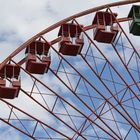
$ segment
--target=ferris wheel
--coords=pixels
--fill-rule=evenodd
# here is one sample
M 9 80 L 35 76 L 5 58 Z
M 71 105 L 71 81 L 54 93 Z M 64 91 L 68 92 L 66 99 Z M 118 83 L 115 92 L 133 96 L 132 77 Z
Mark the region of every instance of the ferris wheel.
M 140 0 L 127 0 L 124 1 L 112 3 L 93 8 L 71 16 L 45 29 L 20 46 L 0 64 L 0 132 L 6 137 L 6 135 L 17 135 L 19 139 L 28 140 L 32 139 L 37 140 L 64 140 L 68 139 L 73 140 L 140 140 L 140 52 L 139 40 L 140 36 Z M 127 12 L 123 13 L 126 8 Z M 128 11 L 128 6 L 130 7 Z

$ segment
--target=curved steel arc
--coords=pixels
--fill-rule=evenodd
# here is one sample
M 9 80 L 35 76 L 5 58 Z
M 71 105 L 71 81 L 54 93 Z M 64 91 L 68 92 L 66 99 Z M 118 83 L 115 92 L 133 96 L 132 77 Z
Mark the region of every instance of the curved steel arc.
M 96 11 L 101 10 L 106 8 L 111 7 L 119 6 L 129 4 L 140 2 L 140 0 L 123 0 L 125 1 L 118 2 L 107 4 L 93 8 L 87 10 L 74 15 L 67 18 L 58 22 L 55 24 L 54 24 L 51 26 L 45 29 L 28 40 L 19 47 L 12 53 L 1 63 L 0 68 L 0 69 L 12 58 L 21 51 L 25 48 L 26 48 L 28 44 L 29 44 L 34 40 L 41 36 L 42 35 L 43 35 L 58 27 L 62 24 L 68 22 L 73 19 L 84 16 Z

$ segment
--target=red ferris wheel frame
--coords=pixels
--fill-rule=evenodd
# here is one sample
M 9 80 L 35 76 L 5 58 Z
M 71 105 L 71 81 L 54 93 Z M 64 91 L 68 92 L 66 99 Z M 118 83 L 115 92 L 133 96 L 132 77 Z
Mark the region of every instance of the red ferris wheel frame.
M 62 139 L 78 139 L 78 137 L 82 138 L 83 139 L 87 139 L 85 135 L 82 135 L 82 129 L 87 129 L 83 127 L 86 123 L 87 119 L 90 122 L 89 127 L 92 123 L 109 136 L 108 140 L 109 139 L 121 140 L 127 138 L 127 135 L 123 138 L 121 133 L 118 127 L 118 125 L 114 117 L 114 121 L 116 124 L 116 126 L 118 133 L 114 130 L 113 129 L 109 124 L 96 113 L 96 110 L 94 110 L 83 100 L 57 75 L 58 74 L 53 71 L 53 69 L 49 68 L 49 69 L 55 76 L 67 89 L 71 91 L 71 93 L 92 113 L 88 116 L 86 115 L 78 108 L 77 108 L 63 97 L 61 96 L 40 80 L 26 70 L 22 67 L 21 66 L 26 60 L 26 58 L 24 58 L 18 62 L 15 62 L 12 58 L 25 49 L 32 42 L 40 37 L 47 43 L 48 43 L 53 51 L 59 56 L 60 60 L 64 61 L 68 65 L 89 85 L 103 98 L 105 102 L 109 104 L 109 110 L 113 109 L 121 115 L 128 123 L 131 127 L 129 130 L 130 132 L 132 128 L 137 132 L 134 133 L 140 133 L 140 128 L 138 122 L 129 114 L 131 113 L 127 111 L 122 104 L 117 98 L 108 86 L 100 77 L 90 64 L 86 58 L 83 54 L 80 54 L 80 55 L 82 59 L 93 73 L 94 73 L 101 83 L 111 95 L 112 96 L 108 98 L 103 95 L 98 88 L 96 88 L 94 84 L 93 84 L 74 67 L 63 55 L 59 54 L 57 50 L 53 47 L 53 45 L 61 41 L 61 37 L 57 37 L 57 38 L 53 40 L 48 42 L 43 36 L 43 35 L 48 33 L 53 30 L 61 26 L 61 25 L 70 21 L 74 21 L 81 29 L 83 33 L 87 38 L 90 42 L 89 44 L 91 44 L 98 50 L 109 66 L 123 82 L 125 85 L 127 89 L 129 89 L 133 96 L 125 100 L 131 100 L 135 98 L 139 101 L 140 101 L 139 94 L 137 94 L 131 86 L 135 85 L 135 86 L 139 92 L 140 89 L 139 84 L 135 79 L 130 71 L 127 67 L 118 51 L 113 43 L 111 43 L 112 46 L 116 54 L 120 60 L 120 61 L 130 77 L 132 79 L 133 83 L 132 85 L 128 84 L 126 80 L 124 78 L 116 69 L 96 44 L 91 38 L 86 31 L 87 31 L 96 27 L 96 25 L 92 25 L 86 26 L 82 28 L 76 19 L 95 12 L 100 10 L 107 9 L 112 13 L 111 7 L 113 7 L 130 4 L 135 3 L 140 1 L 138 0 L 128 0 L 126 1 L 118 2 L 105 5 L 90 9 L 72 16 L 65 19 L 53 25 L 42 31 L 33 37 L 23 44 L 18 48 L 1 63 L 0 68 L 1 70 L 9 61 L 21 68 L 21 70 L 30 75 L 33 80 L 34 78 L 34 83 L 37 82 L 39 83 L 48 89 L 53 93 L 61 100 L 63 101 L 75 110 L 80 114 L 86 119 L 81 125 L 79 129 L 75 129 L 54 113 L 31 96 L 23 89 L 19 89 L 24 93 L 32 100 L 37 104 L 47 111 L 60 121 L 75 133 L 72 138 L 71 137 L 57 129 L 38 119 L 32 115 L 26 112 L 14 105 L 8 101 L 1 98 L 0 100 L 4 103 L 8 105 L 11 111 L 9 115 L 9 119 L 8 121 L 2 118 L 0 118 L 1 121 L 11 126 L 32 139 L 38 139 L 34 137 L 35 130 L 36 131 L 37 124 L 39 123 L 45 127 L 42 128 L 46 127 L 54 131 L 65 138 Z M 28 133 L 28 131 L 23 131 L 22 129 L 18 128 L 11 123 L 9 122 L 11 115 L 13 109 L 17 110 L 21 112 L 27 116 L 37 122 L 33 130 L 32 134 Z M 120 23 L 120 22 L 124 22 L 132 19 L 126 17 L 124 18 L 116 19 L 115 23 L 116 22 L 120 28 L 120 29 L 128 41 L 132 48 L 132 49 L 137 56 L 138 60 L 140 58 L 140 54 L 139 53 L 125 32 Z M 113 104 L 110 100 L 112 98 L 115 100 L 117 104 Z M 98 118 L 102 124 L 102 125 L 101 125 L 96 122 Z M 102 138 L 97 134 L 96 134 L 98 139 L 104 139 Z M 93 119 L 90 117 L 93 115 L 97 116 Z M 102 104 L 104 107 L 104 103 L 103 102 L 98 108 L 102 107 Z M 121 110 L 118 109 L 117 106 L 120 106 Z M 71 116 L 68 112 L 68 114 L 71 120 Z M 103 125 L 107 126 L 105 128 L 101 126 Z M 64 72 L 65 72 L 67 76 L 67 73 L 64 68 Z M 51 137 L 47 139 L 53 139 Z M 121 91 L 117 93 L 118 95 Z M 123 90 L 125 89 L 120 89 Z M 63 138 L 58 138 L 61 139 Z

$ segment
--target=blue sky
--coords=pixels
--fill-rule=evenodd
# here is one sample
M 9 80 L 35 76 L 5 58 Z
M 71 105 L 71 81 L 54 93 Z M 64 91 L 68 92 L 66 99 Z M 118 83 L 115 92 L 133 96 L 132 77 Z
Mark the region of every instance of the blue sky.
M 67 17 L 84 10 L 111 2 L 115 2 L 117 0 L 85 0 L 81 2 L 81 0 L 67 0 L 69 1 L 61 0 L 62 1 L 54 0 L 12 0 L 0 1 L 0 2 L 1 7 L 0 26 L 0 50 L 1 56 L 0 61 L 2 61 L 12 52 L 28 39 L 42 30 L 59 21 Z M 73 135 L 75 133 L 70 129 L 35 103 L 21 92 L 20 97 L 10 102 L 30 114 L 69 136 Z M 48 73 L 42 76 L 35 76 L 42 81 L 61 96 L 63 97 L 81 111 L 88 116 L 92 113 L 90 109 L 86 108 L 59 80 L 49 71 Z M 86 64 L 80 56 L 75 57 L 65 57 L 68 62 L 72 63 L 74 67 L 98 89 L 105 97 L 110 98 L 110 94 L 100 81 Z M 54 112 L 63 120 L 73 128 L 75 128 L 74 124 L 75 124 L 78 129 L 83 121 L 82 115 L 65 103 L 58 99 Z M 98 95 L 96 91 L 89 84 L 83 80 L 81 80 L 76 91 L 79 96 L 89 107 L 94 108 L 98 107 L 104 101 L 102 97 Z M 122 76 L 129 85 L 133 84 L 132 79 L 110 45 L 96 42 L 104 54 Z M 120 135 L 124 138 L 130 128 L 128 124 L 114 108 L 110 111 L 102 115 L 106 123 L 118 134 L 117 127 L 119 127 Z M 126 86 L 116 73 L 107 65 L 105 71 L 102 75 L 102 78 L 109 88 L 113 93 L 118 92 Z M 76 72 L 67 64 L 63 60 L 63 64 L 59 69 L 58 75 L 69 87 L 74 89 L 79 79 Z M 31 139 L 19 133 L 13 129 L 3 124 L 5 123 L 0 123 L 0 140 L 6 139 L 7 140 L 11 140 L 11 136 L 15 140 L 26 140 Z M 90 52 L 86 58 L 90 65 L 94 68 L 97 73 L 101 71 L 106 62 L 96 48 L 91 44 L 91 49 L 93 52 L 96 63 L 95 64 Z M 37 86 L 32 91 L 51 94 L 44 96 L 47 103 L 48 108 L 52 108 L 56 98 L 53 93 L 37 82 Z M 136 115 L 140 115 L 139 110 L 135 111 L 127 106 L 133 106 L 133 102 L 125 102 L 128 99 L 133 95 L 131 91 L 128 90 L 125 95 L 124 99 L 124 106 L 130 114 L 133 119 L 137 120 Z M 94 126 L 94 130 L 92 125 L 83 132 L 88 140 L 93 139 L 87 136 L 90 134 L 96 136 L 96 132 L 99 133 L 100 137 L 110 138 L 105 133 L 96 126 Z M 31 91 L 33 83 L 32 79 L 23 71 L 21 71 L 22 86 L 25 91 Z M 138 77 L 139 73 L 134 71 L 140 68 L 140 60 L 138 58 L 138 66 L 136 63 L 136 56 L 130 61 L 129 67 L 134 78 L 136 82 L 140 82 Z M 132 48 L 124 35 L 122 35 L 123 45 L 126 46 L 125 53 L 126 60 L 129 60 L 132 54 Z M 117 7 L 112 10 L 118 12 L 120 17 L 127 16 L 129 10 L 131 6 Z M 60 61 L 60 59 L 55 52 L 52 51 L 52 60 L 51 69 L 56 70 Z M 0 109 L 2 118 L 7 118 L 11 110 L 2 102 L 1 103 L 2 108 Z M 139 52 L 139 46 L 138 42 L 139 38 L 131 35 L 129 35 L 138 52 Z M 83 23 L 89 25 L 94 14 L 89 16 L 79 19 Z M 23 121 L 24 125 L 27 126 L 29 133 L 35 125 L 34 121 L 30 122 Z M 138 137 L 140 140 L 140 135 L 133 129 L 127 140 Z M 58 29 L 45 36 L 49 40 L 53 39 L 57 34 Z M 45 136 L 46 134 L 39 125 L 36 131 L 36 136 L 39 135 Z M 33 97 L 42 104 L 46 105 L 42 97 L 42 96 L 34 94 Z M 120 38 L 117 46 L 117 50 L 122 57 L 124 56 L 122 48 L 118 45 L 122 43 Z M 16 110 L 14 110 L 20 119 L 30 118 Z M 94 122 L 100 125 L 112 134 L 112 132 L 98 119 Z M 114 116 L 118 122 L 123 120 L 124 124 L 118 123 L 118 125 L 106 119 L 114 120 Z M 84 54 L 89 45 L 86 36 L 85 38 L 86 44 L 82 52 Z M 127 23 L 123 24 L 122 25 L 127 34 L 129 34 Z M 139 95 L 139 91 L 135 85 L 130 88 Z M 110 105 L 106 104 L 102 113 L 106 112 L 110 107 Z M 138 100 L 134 99 L 135 105 L 138 109 L 140 107 Z M 51 136 L 57 136 L 54 132 L 46 128 Z M 16 60 L 23 56 L 25 52 L 21 52 L 15 59 Z M 10 121 L 15 125 L 24 130 L 19 124 L 18 122 Z M 72 75 L 64 75 L 65 70 L 74 74 Z M 74 123 L 73 124 L 70 117 L 68 117 L 68 112 L 73 115 L 72 119 Z M 117 98 L 121 100 L 124 90 L 119 95 Z M 93 120 L 97 117 L 92 114 L 89 118 Z M 117 104 L 114 99 L 110 99 L 110 103 Z M 86 96 L 89 94 L 93 96 L 93 100 Z M 117 106 L 117 109 L 123 112 L 121 107 Z M 109 81 L 113 80 L 117 83 L 113 84 Z M 67 114 L 67 117 L 59 114 L 60 113 Z M 92 36 L 92 30 L 87 33 Z M 74 115 L 81 116 L 78 118 L 74 117 Z M 90 121 L 85 124 L 90 126 Z M 17 117 L 13 114 L 11 114 L 13 118 Z M 53 46 L 57 49 L 58 44 Z M 101 111 L 99 108 L 97 115 Z M 113 77 L 111 77 L 111 72 L 113 73 Z M 65 107 L 68 111 L 66 113 Z

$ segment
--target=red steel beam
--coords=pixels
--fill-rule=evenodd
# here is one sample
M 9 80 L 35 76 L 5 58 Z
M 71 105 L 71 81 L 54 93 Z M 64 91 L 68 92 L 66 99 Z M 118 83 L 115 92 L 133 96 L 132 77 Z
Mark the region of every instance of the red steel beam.
M 140 132 L 140 129 L 137 127 L 137 124 L 135 124 L 135 122 L 131 122 L 127 117 L 124 116 L 124 114 L 122 113 L 118 109 L 114 107 L 114 105 L 106 99 L 106 97 L 98 91 L 98 89 L 95 88 L 83 75 L 81 75 L 81 73 L 78 72 L 65 58 L 56 51 L 56 49 L 53 48 L 53 47 L 51 47 L 60 57 L 63 58 L 63 59 L 67 64 L 70 65 L 96 92 L 99 93 L 100 96 L 103 97 L 105 101 L 106 100 L 110 105 L 114 107 L 115 110 L 118 112 L 137 130 Z M 134 123 L 134 124 L 133 124 Z
M 40 32 L 28 40 L 20 46 L 12 53 L 1 63 L 0 68 L 0 69 L 12 58 L 17 54 L 28 46 L 31 42 L 35 40 L 39 37 L 55 29 L 64 23 L 71 21 L 73 19 L 74 19 L 90 14 L 99 10 L 100 10 L 110 7 L 120 6 L 134 3 L 140 2 L 139 0 L 123 0 L 125 1 L 118 2 L 107 4 L 93 8 L 87 10 L 71 16 L 56 23 Z
M 21 112 L 34 120 L 40 123 L 41 124 L 42 124 L 47 127 L 51 129 L 61 135 L 65 137 L 66 138 L 70 139 L 70 138 L 61 132 L 60 132 L 52 127 L 48 125 L 40 120 L 36 118 L 24 111 L 17 107 L 13 105 L 7 101 L 2 99 L 1 97 L 0 100 L 8 105 Z M 5 119 L 0 118 L 0 120 L 1 120 L 6 123 L 18 130 L 24 134 L 32 138 L 32 139 L 36 139 L 34 137 L 26 133 L 18 128 L 15 127 L 9 123 L 5 121 L 3 120 Z
M 111 63 L 104 54 L 98 47 L 91 38 L 80 26 L 78 22 L 74 19 L 74 20 L 79 26 L 85 35 L 89 40 L 96 48 L 104 58 L 106 61 L 107 63 L 108 61 L 108 63 L 112 68 L 115 72 L 121 79 L 124 83 L 137 98 L 139 102 L 140 100 L 140 99 L 136 94 L 131 88 L 130 86 L 129 88 L 129 85 L 120 74 Z
M 15 62 L 16 61 L 11 60 L 12 62 L 18 66 L 24 71 L 37 81 L 52 92 L 58 97 L 63 100 L 63 101 L 69 105 L 75 110 L 78 112 L 88 120 L 94 124 L 103 131 L 110 136 L 115 140 L 118 140 L 113 136 L 108 132 L 108 131 L 103 128 L 98 124 L 94 122 L 94 121 L 89 118 L 83 113 L 75 107 L 70 103 L 67 101 L 62 97 L 51 89 L 45 84 L 34 76 L 28 72 Z M 61 119 L 52 112 L 49 110 L 44 106 L 32 97 L 27 94 L 23 89 L 20 90 L 24 93 L 39 105 L 45 109 L 47 111 L 57 118 L 59 120 L 62 122 L 76 133 L 80 136 L 85 139 L 79 132 L 75 130 L 67 124 Z M 122 138 L 117 137 L 120 139 Z

